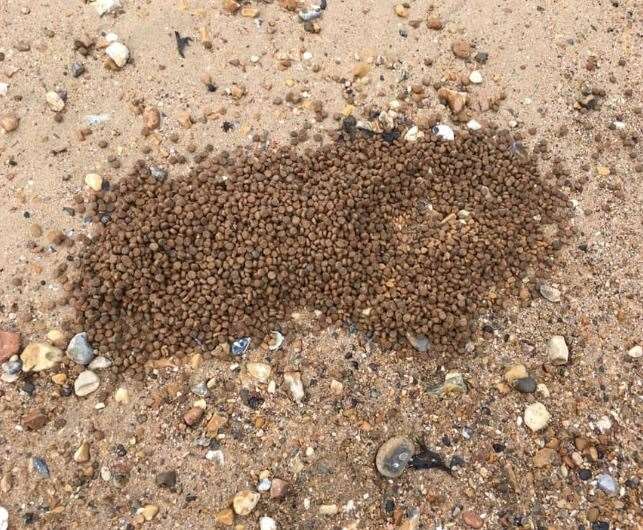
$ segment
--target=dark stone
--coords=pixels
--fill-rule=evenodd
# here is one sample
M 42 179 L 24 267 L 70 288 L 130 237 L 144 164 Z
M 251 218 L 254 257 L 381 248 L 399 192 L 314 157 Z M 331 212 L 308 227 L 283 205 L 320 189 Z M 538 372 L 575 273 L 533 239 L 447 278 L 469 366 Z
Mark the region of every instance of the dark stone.
M 537 386 L 537 382 L 531 377 L 525 377 L 527 378 L 518 379 L 514 384 L 515 387 L 519 392 L 528 394 L 529 393 L 535 393 Z
M 172 470 L 163 472 L 157 474 L 155 479 L 156 485 L 160 487 L 164 487 L 170 489 L 174 489 L 176 485 L 177 479 L 177 474 L 175 470 Z
M 481 64 L 485 64 L 487 61 L 489 56 L 490 55 L 486 52 L 481 51 L 476 54 L 474 58 L 477 63 Z
M 492 446 L 494 451 L 497 453 L 503 452 L 506 448 L 506 447 L 504 444 L 500 443 L 493 443 Z
M 592 525 L 592 530 L 609 530 L 610 526 L 608 522 L 600 521 L 595 521 Z

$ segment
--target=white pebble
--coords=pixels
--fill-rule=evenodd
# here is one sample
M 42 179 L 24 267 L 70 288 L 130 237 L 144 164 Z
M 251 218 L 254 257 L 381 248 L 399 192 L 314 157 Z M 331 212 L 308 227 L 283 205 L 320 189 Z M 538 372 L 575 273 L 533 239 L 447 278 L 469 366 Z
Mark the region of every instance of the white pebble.
M 304 398 L 304 391 L 303 384 L 301 380 L 301 374 L 298 372 L 286 372 L 284 375 L 284 381 L 288 387 L 290 391 L 292 397 L 294 401 L 299 402 Z
M 121 7 L 121 0 L 96 0 L 93 5 L 97 13 L 101 16 L 108 13 L 113 11 Z
M 9 516 L 8 512 L 5 507 L 0 506 L 0 530 L 7 530 L 8 528 Z
M 548 424 L 551 418 L 551 415 L 543 404 L 539 402 L 536 402 L 526 407 L 524 414 L 524 423 L 534 432 L 541 430 Z
M 302 56 L 304 60 L 310 60 L 313 58 L 313 54 L 311 52 L 307 51 L 303 53 L 303 56 Z
M 8 92 L 8 86 L 10 86 L 6 83 L 0 83 L 0 96 L 6 96 Z
M 277 525 L 275 521 L 275 520 L 270 517 L 266 516 L 264 516 L 260 518 L 259 522 L 260 530 L 275 530 L 277 529 Z
M 81 372 L 77 378 L 74 383 L 74 390 L 76 395 L 80 397 L 86 396 L 94 392 L 98 389 L 100 385 L 100 381 L 97 375 L 93 372 L 89 370 L 84 370 L 86 371 Z
M 471 130 L 480 130 L 481 128 L 481 124 L 477 121 L 475 119 L 471 119 L 467 124 L 467 127 Z
M 564 337 L 559 335 L 551 337 L 547 344 L 546 348 L 549 361 L 550 362 L 555 365 L 563 365 L 567 363 L 569 359 L 569 351 Z
M 65 108 L 65 103 L 61 96 L 55 91 L 48 91 L 46 94 L 46 101 L 50 109 L 55 112 L 60 112 Z
M 455 135 L 453 129 L 447 125 L 443 124 L 438 124 L 433 127 L 432 132 L 443 140 L 450 141 L 454 141 Z
M 469 77 L 469 80 L 474 84 L 481 84 L 483 80 L 482 74 L 479 71 L 475 70 L 476 71 L 472 71 Z
M 643 354 L 643 349 L 641 345 L 637 345 L 628 350 L 627 355 L 632 359 L 639 359 Z
M 91 173 L 86 175 L 84 180 L 86 185 L 90 188 L 95 191 L 99 191 L 102 189 L 102 185 L 103 181 L 100 175 L 93 173 Z
M 119 42 L 116 41 L 109 44 L 105 51 L 106 53 L 120 69 L 127 63 L 130 53 L 128 48 L 123 44 Z

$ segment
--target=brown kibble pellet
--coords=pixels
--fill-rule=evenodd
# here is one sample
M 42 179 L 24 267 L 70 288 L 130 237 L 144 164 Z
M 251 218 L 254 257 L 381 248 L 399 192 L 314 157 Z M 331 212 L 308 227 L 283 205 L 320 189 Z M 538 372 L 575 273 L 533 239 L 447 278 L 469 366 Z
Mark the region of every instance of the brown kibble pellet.
M 187 175 L 168 176 L 140 160 L 111 191 L 94 194 L 86 212 L 98 224 L 95 237 L 77 243 L 72 267 L 57 269 L 70 302 L 96 351 L 113 359 L 117 370 L 133 369 L 142 377 L 144 361 L 170 355 L 182 356 L 215 351 L 218 345 L 249 335 L 260 342 L 271 330 L 286 327 L 293 310 L 321 310 L 324 322 L 341 326 L 350 322 L 379 341 L 383 347 L 408 347 L 407 334 L 424 335 L 430 339 L 431 351 L 460 351 L 469 339 L 477 314 L 507 300 L 495 295 L 516 289 L 527 270 L 539 270 L 556 251 L 541 232 L 540 224 L 558 224 L 564 234 L 569 212 L 565 195 L 539 174 L 535 162 L 518 149 L 516 138 L 501 132 L 497 134 L 458 135 L 455 141 L 444 142 L 430 134 L 416 142 L 337 132 L 338 141 L 304 152 L 284 146 L 270 150 L 217 152 L 209 145 L 193 157 L 196 164 Z M 292 145 L 323 136 L 304 127 L 291 134 Z

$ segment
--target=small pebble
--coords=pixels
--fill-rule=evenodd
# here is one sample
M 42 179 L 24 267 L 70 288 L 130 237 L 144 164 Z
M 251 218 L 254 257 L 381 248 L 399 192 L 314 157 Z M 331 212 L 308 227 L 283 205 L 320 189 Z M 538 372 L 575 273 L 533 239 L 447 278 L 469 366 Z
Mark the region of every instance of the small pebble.
M 267 383 L 271 374 L 271 368 L 268 364 L 262 363 L 253 363 L 251 362 L 246 364 L 246 368 L 249 375 L 250 375 L 255 379 L 263 383 Z
M 305 395 L 303 385 L 301 378 L 301 374 L 298 372 L 286 372 L 284 375 L 284 381 L 289 388 L 292 399 L 297 402 L 301 402 Z
M 130 53 L 128 48 L 123 44 L 116 41 L 109 44 L 109 46 L 104 50 L 108 57 L 110 57 L 117 67 L 121 68 L 125 66 L 129 59 Z
M 9 515 L 7 509 L 1 506 L 0 507 L 0 530 L 8 530 L 9 519 Z
M 524 414 L 524 421 L 528 428 L 534 432 L 536 432 L 544 428 L 549 422 L 551 418 L 551 415 L 543 404 L 539 402 L 536 402 L 526 407 Z
M 249 490 L 245 490 L 236 494 L 233 499 L 233 508 L 236 514 L 243 516 L 250 514 L 256 506 L 260 498 L 260 494 Z
M 597 475 L 597 487 L 609 495 L 613 496 L 617 494 L 619 490 L 618 484 L 614 478 L 611 475 L 604 473 Z
M 65 107 L 65 102 L 61 96 L 55 91 L 48 91 L 46 94 L 46 101 L 50 109 L 55 112 L 61 112 Z
M 275 520 L 270 517 L 266 516 L 262 516 L 259 520 L 259 526 L 260 530 L 277 530 L 277 524 Z
M 470 82 L 474 84 L 481 84 L 483 80 L 482 74 L 479 71 L 475 70 L 474 71 L 473 70 L 469 76 L 469 78 Z
M 81 365 L 86 366 L 94 359 L 94 351 L 88 342 L 86 331 L 73 336 L 68 345 L 66 352 L 68 358 Z
M 471 511 L 464 511 L 462 514 L 462 519 L 465 524 L 470 528 L 479 529 L 483 527 L 484 521 L 475 512 Z
M 103 181 L 102 177 L 99 174 L 91 173 L 86 175 L 84 180 L 86 185 L 93 190 L 98 192 L 102 189 Z
M 546 346 L 546 350 L 549 362 L 555 365 L 564 365 L 568 363 L 569 357 L 569 352 L 564 336 L 556 335 L 551 337 Z
M 525 377 L 527 378 L 522 378 L 515 381 L 514 385 L 517 390 L 522 393 L 535 393 L 537 386 L 537 382 L 531 377 Z
M 637 345 L 628 350 L 627 354 L 629 358 L 634 359 L 640 359 L 643 354 L 643 349 L 641 345 Z
M 388 478 L 397 478 L 404 472 L 414 453 L 415 447 L 412 441 L 407 438 L 402 436 L 398 436 L 390 439 L 379 447 L 376 457 L 376 467 L 380 474 Z
M 54 367 L 62 360 L 63 355 L 63 351 L 48 344 L 38 343 L 30 343 L 23 351 L 20 357 L 22 361 L 22 368 L 24 372 L 38 372 L 50 369 Z
M 547 300 L 551 302 L 559 302 L 561 299 L 561 294 L 560 290 L 546 284 L 540 284 L 538 288 L 541 295 Z
M 50 477 L 50 472 L 48 466 L 46 462 L 43 458 L 39 457 L 33 457 L 31 460 L 32 469 L 38 474 L 43 477 L 48 478 Z
M 73 458 L 76 463 L 87 463 L 90 459 L 90 447 L 88 442 L 83 441 L 74 454 Z
M 81 372 L 77 378 L 74 383 L 74 391 L 77 396 L 82 397 L 86 396 L 94 392 L 99 388 L 100 384 L 100 380 L 94 372 L 89 370 L 84 370 L 86 371 Z

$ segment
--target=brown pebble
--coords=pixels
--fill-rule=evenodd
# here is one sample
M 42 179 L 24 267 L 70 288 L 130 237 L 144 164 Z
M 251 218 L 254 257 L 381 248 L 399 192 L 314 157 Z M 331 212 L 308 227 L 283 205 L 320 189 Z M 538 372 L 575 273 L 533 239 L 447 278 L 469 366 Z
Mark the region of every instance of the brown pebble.
M 471 511 L 464 511 L 462 514 L 462 519 L 465 524 L 466 525 L 471 528 L 478 529 L 482 528 L 485 522 L 475 512 Z

